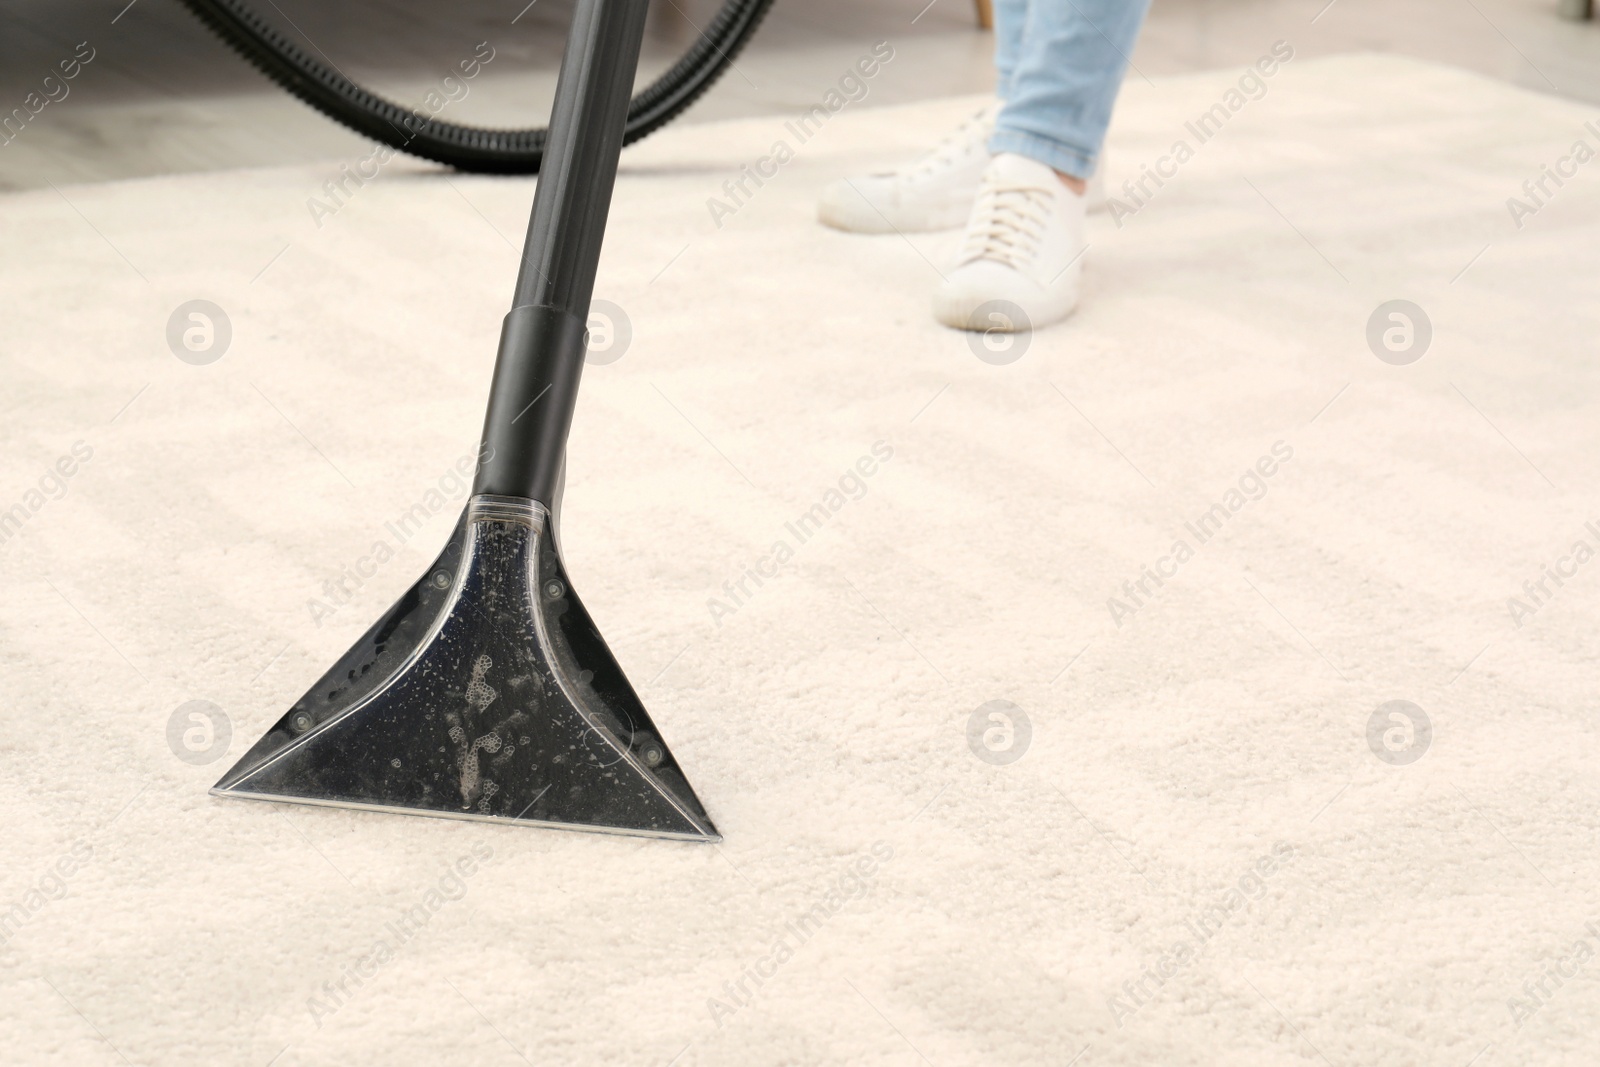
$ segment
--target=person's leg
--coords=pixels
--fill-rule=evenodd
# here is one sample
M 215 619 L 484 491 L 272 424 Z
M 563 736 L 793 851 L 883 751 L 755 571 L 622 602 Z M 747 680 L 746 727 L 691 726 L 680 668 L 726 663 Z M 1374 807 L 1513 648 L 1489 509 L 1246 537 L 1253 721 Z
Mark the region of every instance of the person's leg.
M 1003 101 L 1008 98 L 1010 83 L 1022 50 L 1021 44 L 1029 6 L 1029 0 L 994 0 L 995 67 L 996 73 L 996 96 Z
M 899 233 L 957 228 L 969 218 L 992 153 L 1019 153 L 1053 168 L 1072 193 L 1085 194 L 1087 185 L 1079 179 L 1092 173 L 1123 69 L 1149 0 L 994 0 L 996 91 L 1012 121 L 999 139 L 995 134 L 997 105 L 986 107 L 930 153 L 891 170 L 833 182 L 824 189 L 818 205 L 819 220 L 837 229 L 865 233 Z M 1097 178 L 1088 184 L 1083 206 L 1092 211 L 1105 207 L 1104 191 Z
M 993 154 L 1012 153 L 1031 158 L 1075 179 L 1087 179 L 1093 173 L 1127 63 L 1150 0 L 1006 0 L 996 5 L 997 41 L 996 62 L 1004 103 L 988 146 Z M 1006 16 L 1010 17 L 1015 38 L 1008 44 Z M 1018 14 L 1023 16 L 1026 24 L 1016 27 Z
M 1059 320 L 1076 309 L 1086 240 L 1086 182 L 1094 175 L 1113 105 L 1149 0 L 1026 0 L 1023 23 L 1014 56 L 1005 55 L 1004 100 L 988 146 L 993 155 L 980 183 L 957 264 L 934 293 L 933 315 L 946 325 L 969 330 L 1024 330 Z

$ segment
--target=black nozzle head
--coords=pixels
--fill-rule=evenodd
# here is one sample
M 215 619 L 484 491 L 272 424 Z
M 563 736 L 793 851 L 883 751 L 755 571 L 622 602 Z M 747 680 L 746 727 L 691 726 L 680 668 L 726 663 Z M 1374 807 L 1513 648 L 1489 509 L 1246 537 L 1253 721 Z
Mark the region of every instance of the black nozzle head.
M 280 720 L 212 790 L 219 795 L 708 841 L 721 838 L 577 597 L 557 553 L 548 510 L 526 498 L 475 496 L 441 555 L 415 586 Z

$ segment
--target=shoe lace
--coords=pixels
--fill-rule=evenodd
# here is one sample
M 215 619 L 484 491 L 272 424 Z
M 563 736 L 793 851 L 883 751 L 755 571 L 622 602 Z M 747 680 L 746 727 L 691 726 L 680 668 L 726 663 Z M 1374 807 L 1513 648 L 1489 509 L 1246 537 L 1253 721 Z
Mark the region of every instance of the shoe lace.
M 1020 270 L 1034 258 L 1047 225 L 1054 191 L 1041 186 L 1017 186 L 1001 185 L 987 178 L 980 191 L 973 219 L 969 224 L 961 256 L 963 264 L 981 259 L 994 261 Z

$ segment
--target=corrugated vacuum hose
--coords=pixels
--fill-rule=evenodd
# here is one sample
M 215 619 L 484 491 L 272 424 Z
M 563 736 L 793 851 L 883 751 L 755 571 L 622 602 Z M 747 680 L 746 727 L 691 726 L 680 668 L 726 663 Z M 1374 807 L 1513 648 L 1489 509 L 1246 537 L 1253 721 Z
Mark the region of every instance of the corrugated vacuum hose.
M 544 128 L 487 129 L 442 122 L 422 116 L 373 94 L 304 52 L 252 9 L 237 0 L 179 0 L 190 11 L 267 76 L 307 104 L 359 134 L 398 150 L 469 172 L 515 174 L 537 173 L 544 155 L 548 132 Z M 623 144 L 632 143 L 673 120 L 716 82 L 758 27 L 774 0 L 727 0 L 695 42 L 671 68 L 630 100 Z

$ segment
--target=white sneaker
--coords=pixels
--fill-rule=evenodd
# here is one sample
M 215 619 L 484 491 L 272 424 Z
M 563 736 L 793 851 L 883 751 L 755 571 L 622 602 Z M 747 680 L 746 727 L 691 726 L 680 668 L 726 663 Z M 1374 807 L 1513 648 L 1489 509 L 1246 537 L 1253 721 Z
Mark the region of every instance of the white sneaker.
M 985 170 L 992 158 L 986 147 L 1002 104 L 998 100 L 973 115 L 932 151 L 914 161 L 894 170 L 829 183 L 819 199 L 819 220 L 830 227 L 857 233 L 926 232 L 959 228 L 966 222 Z M 1091 212 L 1106 208 L 1104 151 L 1087 185 L 1087 207 Z
M 1022 331 L 1060 320 L 1075 310 L 1085 244 L 1086 197 L 1070 191 L 1051 167 L 1020 155 L 1005 153 L 995 156 L 985 172 L 967 224 L 966 236 L 955 268 L 933 294 L 933 316 L 946 326 L 977 331 Z
M 820 221 L 834 228 L 857 233 L 924 232 L 959 228 L 966 220 L 983 173 L 991 158 L 986 146 L 1000 106 L 997 101 L 970 117 L 931 152 L 912 162 L 890 171 L 835 181 L 824 189 L 817 208 Z

